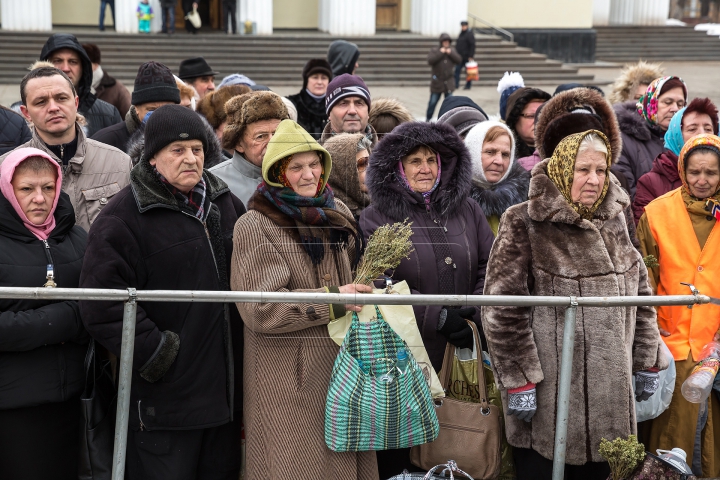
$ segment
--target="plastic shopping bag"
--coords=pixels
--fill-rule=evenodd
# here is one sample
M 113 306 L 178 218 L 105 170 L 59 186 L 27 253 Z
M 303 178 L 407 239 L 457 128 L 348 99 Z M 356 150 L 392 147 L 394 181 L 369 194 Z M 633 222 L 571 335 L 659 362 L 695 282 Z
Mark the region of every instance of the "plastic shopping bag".
M 479 71 L 478 64 L 474 61 L 470 61 L 465 64 L 466 72 L 466 81 L 479 81 Z
M 659 379 L 660 385 L 657 391 L 648 400 L 641 402 L 635 402 L 636 410 L 636 421 L 640 422 L 656 418 L 668 408 L 672 399 L 675 386 L 676 376 L 676 372 L 674 359 L 670 351 L 663 341 L 661 344 L 661 349 L 666 358 L 668 359 L 669 365 L 668 369 L 659 372 Z M 634 389 L 634 380 L 632 383 Z

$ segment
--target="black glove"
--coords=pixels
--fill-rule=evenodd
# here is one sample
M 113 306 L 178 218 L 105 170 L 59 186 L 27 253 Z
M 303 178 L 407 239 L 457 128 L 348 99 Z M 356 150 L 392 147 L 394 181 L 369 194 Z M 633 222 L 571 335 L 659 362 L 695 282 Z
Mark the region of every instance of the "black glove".
M 444 322 L 442 320 L 443 314 L 441 310 L 441 319 L 438 331 L 447 338 L 447 341 L 456 347 L 461 348 L 473 348 L 474 342 L 474 337 L 472 328 L 468 325 L 467 320 L 471 320 L 476 311 L 476 308 L 464 308 L 460 309 L 444 308 L 446 314 Z

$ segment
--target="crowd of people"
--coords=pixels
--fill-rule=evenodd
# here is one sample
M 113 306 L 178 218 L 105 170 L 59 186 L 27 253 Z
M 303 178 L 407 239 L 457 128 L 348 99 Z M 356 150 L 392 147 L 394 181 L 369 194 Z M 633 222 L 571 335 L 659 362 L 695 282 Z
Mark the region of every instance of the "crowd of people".
M 709 98 L 690 98 L 692 86 L 644 61 L 626 68 L 608 96 L 597 86 L 562 84 L 553 94 L 527 85 L 516 71 L 499 79 L 500 105 L 481 107 L 468 97 L 448 95 L 459 85 L 460 61 L 479 56 L 466 38 L 460 55 L 445 34 L 427 58 L 434 72 L 427 121 L 419 121 L 396 99 L 375 97 L 358 73 L 360 50 L 342 39 L 330 45 L 327 58 L 309 59 L 298 78 L 302 90 L 286 99 L 237 72 L 221 79 L 202 57 L 184 60 L 176 73 L 156 60 L 140 64 L 132 93 L 102 69 L 100 49 L 68 34 L 53 34 L 20 85 L 20 114 L 0 108 L 0 257 L 0 286 L 165 290 L 368 293 L 373 286 L 352 283 L 368 238 L 381 226 L 410 219 L 414 251 L 387 275 L 407 283 L 412 294 L 471 295 L 640 296 L 691 293 L 682 282 L 695 284 L 703 294 L 719 297 L 720 154 L 717 108 Z M 338 347 L 328 335 L 327 323 L 362 309 L 359 305 L 299 303 L 190 303 L 138 302 L 126 464 L 126 479 L 237 479 L 244 460 L 244 478 L 285 478 L 292 470 L 314 478 L 385 479 L 415 468 L 406 450 L 335 453 L 324 442 L 325 397 Z M 712 395 L 704 408 L 685 400 L 679 389 L 701 357 L 702 347 L 718 336 L 720 306 L 587 308 L 578 309 L 566 461 L 566 479 L 606 479 L 611 471 L 599 452 L 599 441 L 638 433 L 647 450 L 682 448 L 697 475 L 720 476 L 720 397 Z M 91 338 L 108 358 L 121 355 L 123 305 L 106 301 L 50 301 L 30 298 L 0 301 L 0 478 L 77 479 L 80 419 L 79 398 L 85 384 L 84 358 Z M 473 347 L 472 321 L 479 327 L 503 401 L 505 438 L 511 447 L 515 470 L 506 478 L 551 479 L 564 309 L 552 307 L 467 307 L 417 305 L 412 308 L 433 369 L 440 371 L 446 346 Z M 652 398 L 670 361 L 676 364 L 675 393 L 668 408 L 653 420 L 636 422 L 636 404 Z M 429 121 L 444 94 L 437 121 Z M 243 460 L 240 443 L 243 427 L 246 448 Z

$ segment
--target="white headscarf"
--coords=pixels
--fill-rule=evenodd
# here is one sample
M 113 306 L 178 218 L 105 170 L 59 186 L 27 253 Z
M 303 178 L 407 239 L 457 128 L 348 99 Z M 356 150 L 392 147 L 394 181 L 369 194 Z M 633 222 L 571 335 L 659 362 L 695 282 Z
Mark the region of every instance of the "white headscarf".
M 483 188 L 488 188 L 493 185 L 502 182 L 508 177 L 513 166 L 516 160 L 515 144 L 515 140 L 512 132 L 506 124 L 498 121 L 484 121 L 476 125 L 470 130 L 465 139 L 465 143 L 469 151 L 472 163 L 473 182 Z M 506 132 L 510 139 L 511 146 L 510 163 L 502 178 L 496 182 L 489 182 L 485 176 L 482 164 L 482 149 L 485 138 L 489 130 L 494 127 L 502 127 Z

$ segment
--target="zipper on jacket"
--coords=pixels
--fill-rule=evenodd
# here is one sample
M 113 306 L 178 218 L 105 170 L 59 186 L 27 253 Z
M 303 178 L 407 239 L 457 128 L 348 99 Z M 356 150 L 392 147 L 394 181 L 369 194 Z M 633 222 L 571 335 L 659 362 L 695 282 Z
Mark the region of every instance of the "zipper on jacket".
M 147 429 L 142 420 L 141 413 L 141 400 L 138 400 L 138 413 L 140 425 L 140 431 L 142 431 L 147 430 Z
M 49 244 L 46 240 L 42 240 L 43 244 L 44 244 L 45 252 L 48 263 L 47 265 L 46 282 L 43 286 L 46 288 L 53 288 L 58 287 L 54 280 L 54 262 L 51 253 Z

